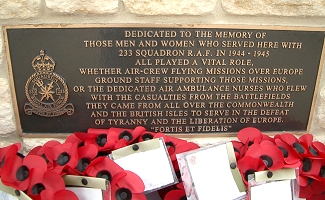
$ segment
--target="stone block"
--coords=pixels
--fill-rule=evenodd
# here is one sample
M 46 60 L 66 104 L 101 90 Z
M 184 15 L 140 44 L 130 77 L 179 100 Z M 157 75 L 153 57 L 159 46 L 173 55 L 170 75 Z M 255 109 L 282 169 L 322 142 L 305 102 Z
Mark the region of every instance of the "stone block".
M 320 127 L 325 128 L 325 86 L 321 88 L 320 89 L 319 97 L 320 99 L 320 103 L 318 108 L 316 108 L 317 112 L 316 114 L 318 119 L 318 123 Z
M 0 135 L 0 148 L 6 147 L 15 143 L 19 143 L 23 144 L 22 143 L 21 137 L 20 139 L 18 136 L 11 133 L 12 134 L 10 134 L 3 136 L 5 135 Z
M 3 46 L 3 41 L 4 43 L 3 38 L 1 34 L 0 39 L 0 66 L 2 64 L 3 60 L 4 53 Z M 0 31 L 2 34 L 2 30 L 0 27 Z
M 73 0 L 69 1 L 63 0 L 45 0 L 46 4 L 47 7 L 55 12 L 64 13 L 77 13 L 98 14 L 103 14 L 116 13 L 118 10 L 118 0 L 92 0 L 88 1 L 80 0 Z
M 40 146 L 42 146 L 47 142 L 51 140 L 55 140 L 61 143 L 62 143 L 66 140 L 65 139 L 49 138 L 22 138 L 23 142 L 23 146 L 24 146 L 23 150 L 24 154 L 26 154 L 35 147 Z
M 227 12 L 231 14 L 240 15 L 265 15 L 286 16 L 325 16 L 325 0 L 311 0 L 307 1 L 299 0 L 221 0 L 221 4 L 223 9 Z
M 199 1 L 195 0 L 184 0 L 182 1 L 168 0 L 123 0 L 125 7 L 132 13 L 140 15 L 200 15 L 205 14 L 211 12 L 215 9 L 217 0 L 203 0 Z
M 16 127 L 13 118 L 13 111 L 11 103 L 0 103 L 0 108 L 1 106 L 0 113 L 0 135 L 10 133 L 16 130 Z
M 11 102 L 11 98 L 10 89 L 8 81 L 4 78 L 0 78 L 0 104 L 3 103 L 7 103 Z
M 0 19 L 22 18 L 28 18 L 37 16 L 39 13 L 40 8 L 41 4 L 41 0 L 2 0 L 0 4 Z
M 0 78 L 0 124 L 0 135 L 2 134 L 6 134 L 12 132 L 16 130 L 16 127 L 13 118 L 13 109 L 11 101 L 10 88 L 7 80 L 3 78 Z

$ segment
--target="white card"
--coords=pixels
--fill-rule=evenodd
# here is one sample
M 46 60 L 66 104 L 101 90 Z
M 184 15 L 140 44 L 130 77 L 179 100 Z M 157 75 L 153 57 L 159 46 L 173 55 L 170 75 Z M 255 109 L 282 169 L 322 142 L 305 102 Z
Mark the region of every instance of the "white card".
M 121 166 L 124 170 L 128 170 L 133 172 L 137 174 L 144 182 L 145 188 L 144 192 L 154 191 L 173 184 L 177 182 L 177 179 L 175 174 L 174 169 L 171 164 L 170 158 L 166 149 L 164 141 L 161 137 L 156 139 L 148 140 L 143 142 L 137 143 L 139 149 L 133 152 L 132 151 L 132 147 L 135 145 L 132 145 L 113 151 L 111 156 L 116 163 Z M 125 156 L 117 156 L 125 151 L 131 152 L 132 153 Z
M 250 191 L 251 200 L 262 200 L 260 199 L 267 200 L 293 200 L 292 189 L 291 184 L 291 180 L 285 180 L 281 181 L 275 181 L 259 185 L 251 186 Z
M 102 190 L 97 188 L 93 188 L 79 187 L 66 187 L 66 190 L 69 190 L 73 192 L 78 196 L 79 200 L 91 200 L 89 199 L 97 200 L 101 200 L 103 199 Z
M 20 200 L 18 198 L 9 194 L 2 191 L 0 191 L 0 199 L 3 200 Z
M 190 174 L 192 183 L 196 186 L 194 190 L 198 199 L 203 200 L 217 199 L 228 200 L 232 200 L 245 195 L 245 192 L 240 192 L 232 174 L 230 166 L 229 161 L 228 153 L 226 144 L 223 144 L 185 155 L 185 158 L 187 162 L 188 167 L 188 171 Z M 182 168 L 182 177 L 187 175 L 183 171 L 185 170 Z M 184 182 L 184 187 L 191 186 L 191 184 L 187 183 L 186 186 Z M 187 190 L 189 188 L 184 188 Z M 188 196 L 190 194 L 187 192 Z

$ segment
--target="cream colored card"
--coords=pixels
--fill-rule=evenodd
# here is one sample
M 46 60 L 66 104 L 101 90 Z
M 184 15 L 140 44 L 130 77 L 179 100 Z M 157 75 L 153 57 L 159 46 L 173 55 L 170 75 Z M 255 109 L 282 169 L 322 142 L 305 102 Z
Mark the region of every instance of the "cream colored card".
M 17 190 L 12 187 L 7 186 L 2 183 L 1 178 L 0 181 L 0 200 L 18 200 L 16 199 L 23 200 L 32 200 L 27 194 L 21 191 Z

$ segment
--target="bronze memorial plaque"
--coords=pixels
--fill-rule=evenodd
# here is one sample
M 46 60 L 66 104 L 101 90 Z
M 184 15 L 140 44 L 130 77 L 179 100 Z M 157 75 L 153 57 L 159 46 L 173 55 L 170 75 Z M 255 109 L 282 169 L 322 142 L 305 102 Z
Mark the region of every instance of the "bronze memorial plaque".
M 17 122 L 20 134 L 27 136 L 57 135 L 79 131 L 87 131 L 88 127 L 101 128 L 117 127 L 132 128 L 142 125 L 150 131 L 170 134 L 199 135 L 227 135 L 232 134 L 247 126 L 254 126 L 263 131 L 286 131 L 305 132 L 309 130 L 311 118 L 313 114 L 316 92 L 324 59 L 324 29 L 295 27 L 257 26 L 258 27 L 219 25 L 165 25 L 114 24 L 110 25 L 27 25 L 4 27 L 7 55 Z

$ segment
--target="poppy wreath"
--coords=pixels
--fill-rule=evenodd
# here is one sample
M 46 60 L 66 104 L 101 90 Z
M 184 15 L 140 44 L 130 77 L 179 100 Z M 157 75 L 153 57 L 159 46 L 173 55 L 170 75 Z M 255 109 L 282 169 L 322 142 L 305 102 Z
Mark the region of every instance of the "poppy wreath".
M 85 132 L 76 132 L 68 136 L 63 143 L 53 140 L 48 141 L 42 146 L 34 147 L 26 156 L 19 153 L 21 146 L 19 142 L 6 147 L 0 148 L 0 177 L 3 184 L 24 192 L 33 199 L 40 200 L 75 200 L 79 198 L 72 192 L 65 189 L 65 184 L 62 177 L 68 175 L 85 176 L 103 178 L 110 182 L 112 200 L 145 200 L 146 198 L 143 192 L 145 188 L 144 183 L 138 175 L 121 167 L 108 157 L 112 151 L 139 142 L 157 138 L 163 138 L 179 181 L 180 183 L 158 190 L 158 193 L 163 200 L 187 200 L 176 157 L 177 154 L 200 148 L 197 144 L 160 133 L 149 132 L 143 127 L 139 126 L 132 129 L 117 128 L 101 129 L 90 128 Z M 299 168 L 299 176 L 297 180 L 300 186 L 300 197 L 309 200 L 325 200 L 325 144 L 313 140 L 313 136 L 309 134 L 302 135 L 298 138 L 289 133 L 276 134 L 273 138 L 252 127 L 246 127 L 237 133 L 238 140 L 231 141 L 233 145 L 239 170 L 246 187 L 248 186 L 248 175 L 258 171 L 268 170 L 273 171 L 285 168 Z
M 273 171 L 285 168 L 299 168 L 299 177 L 296 178 L 299 185 L 299 197 L 309 200 L 325 200 L 325 145 L 322 143 L 317 141 L 313 141 L 313 135 L 307 134 L 302 135 L 298 138 L 292 134 L 288 133 L 277 134 L 273 137 L 264 134 L 258 129 L 252 127 L 248 127 L 239 131 L 237 136 L 238 140 L 232 142 L 237 160 L 238 168 L 242 176 L 244 182 L 248 187 L 248 175 L 258 171 L 268 170 Z
M 64 175 L 86 176 L 90 177 L 103 178 L 110 182 L 111 192 L 111 196 L 103 199 L 122 200 L 145 200 L 146 196 L 143 194 L 145 187 L 141 178 L 136 174 L 121 167 L 108 157 L 111 152 L 120 148 L 139 142 L 162 137 L 164 140 L 173 165 L 177 173 L 179 170 L 175 154 L 199 148 L 197 144 L 163 134 L 150 132 L 143 127 L 138 126 L 133 129 L 116 128 L 102 129 L 89 128 L 86 132 L 76 132 L 68 136 L 63 143 L 52 139 L 41 146 L 34 147 L 27 155 L 20 154 L 21 146 L 19 142 L 6 147 L 0 148 L 0 176 L 1 182 L 5 185 L 24 192 L 32 199 L 39 200 L 78 200 L 77 194 L 65 189 Z M 169 196 L 175 196 L 176 199 L 186 199 L 184 187 L 180 183 L 176 186 L 162 189 L 159 193 L 163 199 L 170 199 Z M 170 191 L 171 193 L 166 196 Z

